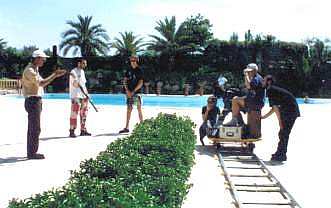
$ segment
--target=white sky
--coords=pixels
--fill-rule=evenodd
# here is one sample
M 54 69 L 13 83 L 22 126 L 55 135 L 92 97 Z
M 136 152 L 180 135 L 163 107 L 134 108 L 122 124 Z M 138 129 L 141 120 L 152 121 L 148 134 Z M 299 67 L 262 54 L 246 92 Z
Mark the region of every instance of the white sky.
M 66 20 L 76 20 L 79 13 L 83 16 L 93 15 L 92 24 L 102 24 L 112 39 L 119 36 L 119 32 L 132 31 L 147 39 L 149 34 L 155 34 L 156 21 L 167 17 L 176 16 L 178 25 L 188 17 L 199 13 L 210 20 L 215 38 L 228 40 L 233 31 L 238 33 L 241 41 L 249 28 L 255 35 L 260 33 L 275 35 L 279 40 L 301 42 L 308 37 L 331 38 L 331 1 L 323 0 L 280 0 L 276 1 L 266 0 L 206 0 L 202 1 L 194 0 L 74 0 L 27 0 L 23 1 L 17 0 L 0 0 L 0 37 L 7 41 L 9 46 L 20 47 L 27 45 L 35 45 L 43 50 L 61 42 L 61 33 L 67 29 Z

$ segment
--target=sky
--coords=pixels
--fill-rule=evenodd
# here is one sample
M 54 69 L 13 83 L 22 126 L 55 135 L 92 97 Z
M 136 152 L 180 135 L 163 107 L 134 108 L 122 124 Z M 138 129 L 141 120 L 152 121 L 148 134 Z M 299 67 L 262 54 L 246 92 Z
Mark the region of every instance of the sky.
M 119 36 L 119 32 L 130 31 L 147 39 L 149 34 L 157 34 L 154 29 L 158 20 L 162 20 L 166 17 L 176 16 L 176 20 L 178 25 L 188 17 L 199 13 L 210 20 L 215 38 L 228 40 L 233 32 L 238 33 L 241 41 L 249 28 L 253 34 L 273 34 L 278 40 L 300 42 L 307 38 L 318 37 L 322 39 L 331 38 L 331 1 L 327 0 L 246 0 L 134 0 L 0 0 L 0 38 L 4 38 L 8 46 L 21 48 L 25 45 L 34 45 L 41 49 L 46 49 L 59 44 L 61 40 L 61 35 L 68 27 L 65 21 L 72 20 L 77 20 L 77 15 L 88 16 L 93 16 L 92 24 L 101 24 L 107 31 L 112 40 Z

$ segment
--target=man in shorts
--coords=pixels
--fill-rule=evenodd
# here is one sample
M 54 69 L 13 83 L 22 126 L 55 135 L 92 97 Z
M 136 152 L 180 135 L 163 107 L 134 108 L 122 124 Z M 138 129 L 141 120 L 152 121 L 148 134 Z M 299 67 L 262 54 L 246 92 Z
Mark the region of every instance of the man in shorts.
M 139 94 L 143 85 L 143 72 L 141 68 L 139 67 L 138 62 L 139 60 L 137 56 L 131 56 L 130 59 L 130 63 L 131 67 L 129 68 L 125 74 L 124 80 L 123 80 L 126 93 L 127 101 L 127 115 L 125 128 L 119 131 L 120 135 L 122 133 L 128 133 L 129 131 L 129 124 L 134 103 L 135 104 L 137 104 L 137 108 L 139 116 L 140 122 L 144 121 L 143 120 L 142 108 L 142 100 L 140 95 Z
M 232 99 L 232 120 L 227 123 L 223 125 L 228 126 L 234 126 L 241 125 L 243 121 L 240 112 L 241 109 L 245 109 L 246 112 L 255 111 L 260 112 L 264 105 L 265 89 L 264 91 L 263 84 L 263 80 L 262 76 L 258 73 L 258 66 L 254 63 L 252 63 L 247 65 L 246 69 L 244 69 L 244 72 L 245 86 L 248 90 L 248 94 L 245 96 L 241 97 L 237 97 L 237 96 Z

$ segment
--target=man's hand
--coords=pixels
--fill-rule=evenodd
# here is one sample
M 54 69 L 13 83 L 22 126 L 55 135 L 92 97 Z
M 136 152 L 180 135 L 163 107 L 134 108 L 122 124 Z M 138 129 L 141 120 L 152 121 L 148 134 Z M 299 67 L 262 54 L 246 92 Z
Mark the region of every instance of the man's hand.
M 132 97 L 134 93 L 128 90 L 127 90 L 126 94 L 127 92 L 127 97 L 130 98 Z
M 57 78 L 62 76 L 66 74 L 67 72 L 67 71 L 62 69 L 58 69 L 54 71 L 55 77 Z

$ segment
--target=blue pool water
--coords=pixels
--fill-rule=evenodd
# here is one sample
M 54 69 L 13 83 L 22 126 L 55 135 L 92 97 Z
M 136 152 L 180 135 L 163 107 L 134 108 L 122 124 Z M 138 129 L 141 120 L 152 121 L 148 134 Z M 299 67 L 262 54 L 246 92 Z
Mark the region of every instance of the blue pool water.
M 159 96 L 153 95 L 143 95 L 143 106 L 170 107 L 201 107 L 205 105 L 209 95 L 200 96 L 196 95 L 192 96 L 183 96 L 163 95 Z M 124 94 L 92 94 L 91 96 L 93 101 L 95 104 L 110 105 L 125 105 L 126 99 Z M 70 96 L 66 93 L 49 93 L 44 95 L 43 99 L 53 99 L 68 100 Z M 309 99 L 309 104 L 331 104 L 331 99 Z M 301 98 L 297 98 L 297 102 L 300 104 L 304 104 L 304 100 Z M 217 104 L 221 107 L 223 107 L 223 103 L 220 99 Z M 23 98 L 20 96 L 15 96 L 18 98 Z

